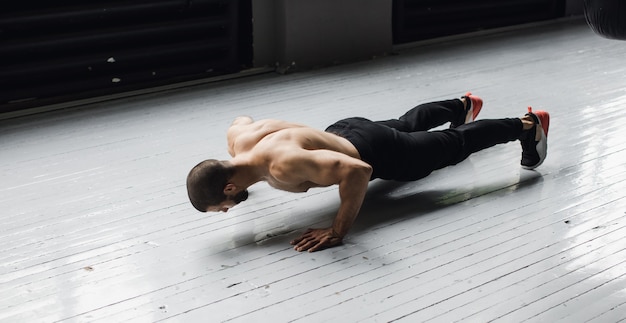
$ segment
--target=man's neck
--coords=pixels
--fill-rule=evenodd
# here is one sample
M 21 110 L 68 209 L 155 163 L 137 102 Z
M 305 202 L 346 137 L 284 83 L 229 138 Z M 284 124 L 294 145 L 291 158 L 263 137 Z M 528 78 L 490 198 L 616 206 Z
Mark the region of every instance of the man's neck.
M 257 165 L 248 160 L 246 160 L 237 156 L 230 161 L 233 165 L 235 169 L 235 172 L 231 179 L 231 181 L 241 188 L 246 188 L 256 183 L 265 179 L 266 173 L 266 168 L 262 165 Z

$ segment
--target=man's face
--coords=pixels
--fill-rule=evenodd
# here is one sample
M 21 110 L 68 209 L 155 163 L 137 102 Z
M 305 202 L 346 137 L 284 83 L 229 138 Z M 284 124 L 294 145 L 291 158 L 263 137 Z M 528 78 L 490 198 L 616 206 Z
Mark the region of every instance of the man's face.
M 235 203 L 236 204 L 238 204 L 243 201 L 247 200 L 247 199 L 249 195 L 248 191 L 244 189 L 244 190 L 241 191 L 237 193 L 233 196 L 228 196 L 228 199 L 232 199 Z
M 222 202 L 218 205 L 208 207 L 206 211 L 209 212 L 227 212 L 231 208 L 243 201 L 247 200 L 248 196 L 248 190 L 243 190 L 233 195 L 227 195 L 227 199 Z

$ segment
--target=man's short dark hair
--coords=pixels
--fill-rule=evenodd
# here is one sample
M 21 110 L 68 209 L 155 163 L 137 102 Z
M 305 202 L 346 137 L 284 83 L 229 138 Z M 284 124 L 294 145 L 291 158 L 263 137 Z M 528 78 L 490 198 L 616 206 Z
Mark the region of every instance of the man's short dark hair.
M 193 167 L 187 177 L 187 189 L 189 198 L 192 205 L 199 211 L 206 212 L 208 207 L 218 205 L 228 198 L 223 191 L 228 181 L 234 173 L 234 168 L 229 162 L 210 159 L 200 162 L 197 166 Z

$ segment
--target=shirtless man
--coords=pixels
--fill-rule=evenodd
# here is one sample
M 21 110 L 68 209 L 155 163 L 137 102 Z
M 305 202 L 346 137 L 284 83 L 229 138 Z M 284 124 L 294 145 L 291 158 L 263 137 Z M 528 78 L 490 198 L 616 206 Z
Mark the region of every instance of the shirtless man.
M 264 180 L 274 188 L 291 192 L 305 192 L 314 187 L 325 187 L 338 184 L 340 206 L 331 227 L 308 230 L 291 242 L 295 250 L 311 252 L 341 244 L 359 212 L 370 180 L 377 178 L 402 181 L 411 181 L 425 177 L 433 171 L 462 161 L 472 153 L 499 144 L 520 139 L 522 147 L 522 167 L 532 169 L 540 165 L 546 157 L 549 114 L 543 111 L 529 112 L 521 118 L 474 121 L 483 104 L 479 97 L 468 93 L 459 99 L 428 103 L 417 106 L 398 119 L 374 122 L 363 118 L 352 118 L 341 120 L 322 131 L 299 124 L 276 120 L 254 120 L 246 116 L 236 118 L 227 132 L 228 152 L 233 157 L 230 161 L 205 160 L 192 169 L 187 178 L 188 195 L 193 206 L 201 212 L 226 212 L 235 205 L 247 199 L 247 187 Z M 451 128 L 437 131 L 427 131 L 449 122 Z

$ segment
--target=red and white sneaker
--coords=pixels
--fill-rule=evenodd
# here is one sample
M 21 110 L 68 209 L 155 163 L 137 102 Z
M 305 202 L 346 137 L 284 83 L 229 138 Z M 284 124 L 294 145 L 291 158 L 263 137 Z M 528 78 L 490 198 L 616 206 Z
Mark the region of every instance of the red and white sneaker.
M 461 98 L 465 99 L 466 104 L 466 114 L 464 120 L 458 120 L 463 122 L 459 124 L 453 123 L 455 122 L 451 123 L 450 128 L 455 128 L 463 124 L 469 123 L 475 121 L 482 108 L 483 104 L 483 100 L 479 97 L 474 95 L 470 92 L 468 92 L 463 96 Z
M 533 112 L 531 107 L 528 107 L 528 112 L 526 115 L 531 117 L 534 121 L 535 125 L 524 133 L 520 139 L 522 150 L 522 155 L 521 164 L 524 169 L 533 169 L 541 165 L 547 156 L 547 138 L 550 121 L 549 113 L 544 111 L 537 111 Z
M 472 95 L 472 93 L 471 92 L 467 92 L 464 97 L 464 98 L 469 99 L 470 105 L 468 110 L 467 108 L 465 123 L 467 123 L 475 121 L 482 108 L 483 104 L 483 100 L 480 97 Z

